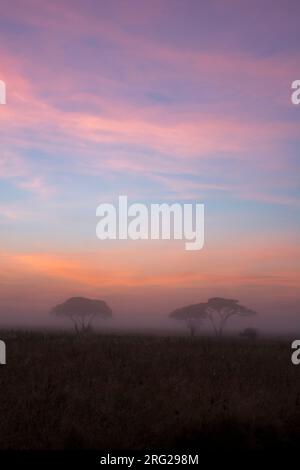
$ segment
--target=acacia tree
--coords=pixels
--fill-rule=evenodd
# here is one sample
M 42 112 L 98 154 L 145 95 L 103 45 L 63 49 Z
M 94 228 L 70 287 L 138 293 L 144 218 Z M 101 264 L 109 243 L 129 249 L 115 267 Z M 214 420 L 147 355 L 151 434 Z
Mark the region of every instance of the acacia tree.
M 184 321 L 190 333 L 191 337 L 195 337 L 200 322 L 206 318 L 207 318 L 206 307 L 206 303 L 199 303 L 177 309 L 171 312 L 169 316 L 174 319 L 181 321 Z
M 91 327 L 92 321 L 96 317 L 104 319 L 112 317 L 112 311 L 105 301 L 99 300 L 95 300 L 82 297 L 72 297 L 51 309 L 50 314 L 60 317 L 69 318 L 73 322 L 74 328 L 77 333 L 87 332 Z
M 211 323 L 215 333 L 218 337 L 222 336 L 225 325 L 229 319 L 233 316 L 239 316 L 244 317 L 256 314 L 256 312 L 238 303 L 238 300 L 215 297 L 208 300 L 206 306 L 206 310 L 207 316 Z

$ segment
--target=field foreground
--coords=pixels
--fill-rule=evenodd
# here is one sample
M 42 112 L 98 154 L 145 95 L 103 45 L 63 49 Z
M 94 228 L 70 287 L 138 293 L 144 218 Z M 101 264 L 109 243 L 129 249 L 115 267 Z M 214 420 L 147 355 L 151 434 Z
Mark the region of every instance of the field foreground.
M 0 449 L 171 449 L 200 449 L 215 448 L 229 449 L 294 448 L 300 436 L 300 368 L 291 364 L 290 341 L 272 339 L 251 341 L 236 339 L 215 340 L 210 338 L 154 337 L 122 335 L 90 335 L 82 338 L 64 333 L 38 333 L 1 331 L 0 336 L 7 344 L 7 364 L 0 367 Z

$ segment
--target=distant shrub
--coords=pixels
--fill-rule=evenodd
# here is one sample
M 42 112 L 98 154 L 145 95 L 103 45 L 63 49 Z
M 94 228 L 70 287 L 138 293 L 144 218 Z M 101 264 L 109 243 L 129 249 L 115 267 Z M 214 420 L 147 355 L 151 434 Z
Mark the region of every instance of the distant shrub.
M 254 340 L 255 339 L 258 337 L 258 330 L 254 328 L 245 328 L 240 334 L 240 336 L 250 340 Z

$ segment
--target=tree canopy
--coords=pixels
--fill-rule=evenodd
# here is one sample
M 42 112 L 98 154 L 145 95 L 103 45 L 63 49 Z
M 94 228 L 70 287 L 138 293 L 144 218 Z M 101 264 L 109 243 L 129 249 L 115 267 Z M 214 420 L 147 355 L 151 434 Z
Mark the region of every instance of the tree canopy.
M 175 310 L 170 313 L 170 317 L 179 320 L 185 321 L 193 336 L 194 335 L 197 323 L 201 320 L 207 319 L 210 321 L 214 331 L 217 336 L 221 336 L 223 332 L 225 325 L 229 318 L 235 315 L 243 317 L 254 315 L 256 312 L 240 304 L 238 300 L 218 297 L 214 297 L 209 299 L 206 303 L 199 303 L 186 306 Z
M 218 297 L 208 299 L 206 311 L 215 332 L 217 336 L 221 336 L 223 332 L 225 325 L 230 317 L 235 315 L 243 317 L 254 315 L 256 312 L 240 304 L 238 300 L 233 299 L 229 299 Z
M 105 301 L 101 300 L 84 298 L 85 297 L 73 297 L 60 304 L 54 307 L 50 312 L 53 315 L 60 317 L 65 317 L 71 319 L 77 332 L 86 330 L 90 327 L 93 320 L 96 317 L 104 319 L 112 317 L 112 311 Z

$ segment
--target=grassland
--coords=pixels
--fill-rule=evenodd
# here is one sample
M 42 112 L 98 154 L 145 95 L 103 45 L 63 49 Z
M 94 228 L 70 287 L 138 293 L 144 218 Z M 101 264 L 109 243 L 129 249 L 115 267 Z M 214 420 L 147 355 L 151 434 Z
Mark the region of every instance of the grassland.
M 286 449 L 297 445 L 300 434 L 300 368 L 291 364 L 291 350 L 289 340 L 261 339 L 254 341 L 228 338 L 218 341 L 212 338 L 152 337 L 133 335 L 108 335 L 92 334 L 81 338 L 71 334 L 59 333 L 0 331 L 0 337 L 7 343 L 7 365 L 0 367 L 0 414 L 0 449 L 171 449 L 209 449 L 256 449 L 274 447 Z

